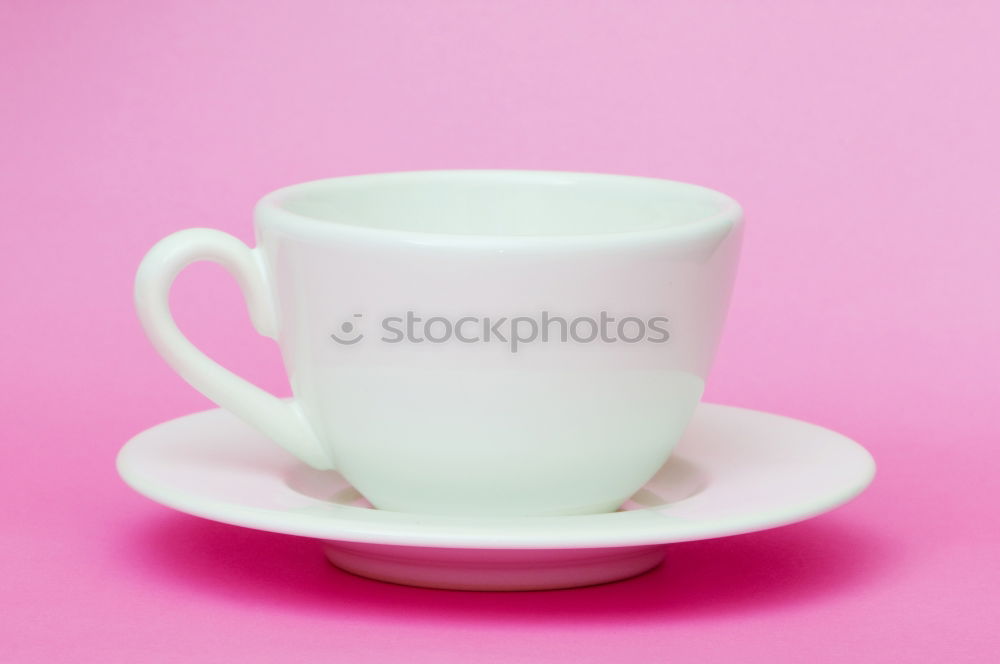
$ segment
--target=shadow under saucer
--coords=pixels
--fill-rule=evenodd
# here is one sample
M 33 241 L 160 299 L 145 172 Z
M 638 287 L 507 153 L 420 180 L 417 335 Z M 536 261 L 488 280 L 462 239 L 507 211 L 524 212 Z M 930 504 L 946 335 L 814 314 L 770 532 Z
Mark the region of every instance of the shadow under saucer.
M 508 593 L 490 592 L 468 593 L 377 583 L 340 571 L 325 561 L 314 540 L 236 527 L 171 512 L 122 529 L 124 540 L 116 550 L 122 562 L 157 583 L 168 581 L 243 604 L 282 606 L 288 610 L 349 616 L 406 615 L 408 620 L 536 623 L 587 620 L 610 622 L 649 619 L 693 620 L 731 612 L 755 611 L 809 602 L 850 590 L 890 566 L 893 551 L 881 535 L 839 522 L 836 515 L 752 534 L 666 545 L 666 564 L 626 581 L 559 591 Z

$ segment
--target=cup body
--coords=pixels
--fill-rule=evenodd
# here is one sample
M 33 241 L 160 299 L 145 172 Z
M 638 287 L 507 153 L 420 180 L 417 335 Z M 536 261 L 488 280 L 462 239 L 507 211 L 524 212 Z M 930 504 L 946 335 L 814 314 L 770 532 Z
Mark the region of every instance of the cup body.
M 730 198 L 700 187 L 653 179 L 569 173 L 513 171 L 430 171 L 340 178 L 289 187 L 262 198 L 255 211 L 256 236 L 274 306 L 277 338 L 297 404 L 334 466 L 377 508 L 413 512 L 497 515 L 565 515 L 615 510 L 665 462 L 699 402 L 723 324 L 741 241 L 741 210 Z

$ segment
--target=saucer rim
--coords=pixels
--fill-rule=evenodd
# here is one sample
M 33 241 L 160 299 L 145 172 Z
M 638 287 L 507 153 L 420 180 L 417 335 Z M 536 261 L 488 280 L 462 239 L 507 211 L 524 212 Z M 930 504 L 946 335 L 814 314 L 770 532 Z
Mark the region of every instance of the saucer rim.
M 332 513 L 320 516 L 207 499 L 146 476 L 132 465 L 132 457 L 145 440 L 166 426 L 181 420 L 227 417 L 238 423 L 236 416 L 216 407 L 164 421 L 133 436 L 119 451 L 115 463 L 122 480 L 139 494 L 177 511 L 222 523 L 276 533 L 334 541 L 421 547 L 496 549 L 540 549 L 601 548 L 655 545 L 716 538 L 765 530 L 807 520 L 845 504 L 863 492 L 873 481 L 877 467 L 871 454 L 858 443 L 835 431 L 798 419 L 748 408 L 701 402 L 698 408 L 704 418 L 723 411 L 751 418 L 766 418 L 793 424 L 804 432 L 830 437 L 857 455 L 857 472 L 840 489 L 810 500 L 792 501 L 787 508 L 753 516 L 741 514 L 729 519 L 713 519 L 702 523 L 673 518 L 654 507 L 592 515 L 520 517 L 476 517 L 389 512 L 345 505 L 327 504 Z M 559 533 L 557 528 L 544 527 L 568 523 L 580 526 L 574 534 Z M 610 524 L 620 530 L 607 531 Z

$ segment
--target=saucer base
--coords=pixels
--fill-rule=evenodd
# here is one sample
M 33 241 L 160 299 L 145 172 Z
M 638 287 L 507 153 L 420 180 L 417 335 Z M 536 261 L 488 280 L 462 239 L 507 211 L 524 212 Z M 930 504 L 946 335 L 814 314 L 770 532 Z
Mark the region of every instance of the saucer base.
M 444 548 L 371 544 L 337 541 L 324 541 L 324 551 L 329 561 L 340 569 L 359 576 L 397 584 L 442 589 L 492 591 L 522 591 L 556 589 L 593 585 L 626 579 L 654 568 L 663 561 L 665 546 L 655 545 L 569 549 L 506 549 Z
M 660 563 L 665 545 L 754 532 L 812 518 L 853 498 L 869 484 L 876 468 L 871 457 L 861 446 L 837 433 L 801 421 L 739 408 L 702 403 L 667 463 L 617 512 L 563 517 L 512 517 L 482 518 L 373 510 L 339 472 L 310 470 L 226 410 L 211 410 L 162 423 L 134 437 L 118 454 L 118 470 L 128 484 L 151 499 L 186 513 L 233 525 L 304 537 L 327 543 L 327 557 L 336 565 L 358 575 L 401 584 L 453 589 L 514 590 L 561 588 L 609 582 L 640 574 Z

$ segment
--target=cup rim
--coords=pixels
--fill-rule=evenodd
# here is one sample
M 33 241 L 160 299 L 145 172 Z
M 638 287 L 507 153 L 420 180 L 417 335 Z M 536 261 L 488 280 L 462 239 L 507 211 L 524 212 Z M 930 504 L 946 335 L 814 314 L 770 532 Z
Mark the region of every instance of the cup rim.
M 743 209 L 734 199 L 714 189 L 685 182 L 653 177 L 603 173 L 550 170 L 492 169 L 446 169 L 368 173 L 319 179 L 282 187 L 263 196 L 256 204 L 254 214 L 257 223 L 297 236 L 350 238 L 358 240 L 387 241 L 430 246 L 515 248 L 546 247 L 597 247 L 691 241 L 718 236 L 743 222 Z M 600 232 L 536 234 L 481 234 L 441 232 L 367 226 L 336 220 L 319 218 L 288 209 L 284 204 L 292 196 L 334 186 L 343 187 L 351 184 L 402 183 L 429 178 L 462 178 L 486 176 L 499 180 L 509 180 L 584 184 L 598 181 L 662 186 L 666 195 L 679 192 L 692 193 L 718 206 L 712 213 L 685 222 L 640 229 Z

